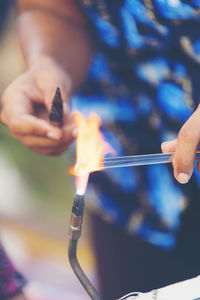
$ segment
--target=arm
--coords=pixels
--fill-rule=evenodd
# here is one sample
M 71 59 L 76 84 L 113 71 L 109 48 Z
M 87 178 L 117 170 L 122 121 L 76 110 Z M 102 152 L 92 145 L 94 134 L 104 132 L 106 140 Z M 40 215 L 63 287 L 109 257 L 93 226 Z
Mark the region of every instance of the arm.
M 72 91 L 76 90 L 84 79 L 86 73 L 92 56 L 92 43 L 88 31 L 88 26 L 87 22 L 75 3 L 75 0 L 50 0 L 46 1 L 34 0 L 18 0 L 18 6 L 20 11 L 20 15 L 18 21 L 18 25 L 19 37 L 22 49 L 26 62 L 29 67 L 39 62 L 51 58 L 63 67 L 70 77 L 72 84 Z
M 76 5 L 74 0 L 50 0 L 46 1 L 34 0 L 17 0 L 19 12 L 18 25 L 19 39 L 27 66 L 27 71 L 16 79 L 6 90 L 2 97 L 2 104 L 1 119 L 9 128 L 12 135 L 34 151 L 44 154 L 57 155 L 65 151 L 74 139 L 76 125 L 71 117 L 66 118 L 62 129 L 57 128 L 49 123 L 44 115 L 44 106 L 48 112 L 57 86 L 60 86 L 64 104 L 64 115 L 67 117 L 69 96 L 76 90 L 77 90 L 84 79 L 92 56 L 93 48 L 91 40 L 88 31 L 88 24 Z

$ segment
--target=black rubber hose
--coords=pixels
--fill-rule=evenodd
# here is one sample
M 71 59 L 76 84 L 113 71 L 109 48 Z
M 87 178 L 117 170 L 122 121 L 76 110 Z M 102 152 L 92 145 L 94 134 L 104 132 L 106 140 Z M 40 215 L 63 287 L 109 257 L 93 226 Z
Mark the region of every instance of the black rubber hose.
M 75 224 L 70 222 L 72 233 L 69 238 L 68 255 L 70 264 L 74 272 L 84 288 L 92 300 L 100 300 L 100 296 L 98 294 L 96 290 L 85 274 L 80 265 L 77 258 L 77 251 L 78 239 L 80 238 L 81 232 L 82 223 L 84 212 L 84 195 L 80 195 L 76 194 L 74 198 L 72 209 L 72 212 L 73 220 L 78 220 L 78 223 L 75 222 Z M 76 235 L 76 230 L 77 228 L 78 230 L 78 235 Z M 74 232 L 75 234 L 74 236 L 73 234 Z

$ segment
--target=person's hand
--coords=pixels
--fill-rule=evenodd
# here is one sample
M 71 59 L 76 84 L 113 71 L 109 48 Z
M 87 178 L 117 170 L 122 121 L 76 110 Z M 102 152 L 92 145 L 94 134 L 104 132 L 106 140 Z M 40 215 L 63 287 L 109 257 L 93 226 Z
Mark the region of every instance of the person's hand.
M 50 59 L 42 59 L 36 62 L 31 68 L 19 77 L 7 88 L 2 97 L 1 121 L 10 129 L 12 136 L 21 141 L 27 147 L 41 154 L 48 155 L 59 155 L 67 149 L 73 141 L 76 135 L 76 124 L 72 117 L 68 116 L 69 110 L 68 101 L 68 97 L 71 86 L 71 82 L 70 79 L 60 66 Z M 48 122 L 48 114 L 57 87 L 60 87 L 63 100 L 64 118 L 64 123 L 62 128 L 58 128 Z
M 188 182 L 193 172 L 194 166 L 195 156 L 200 140 L 200 104 L 196 110 L 182 127 L 178 134 L 178 138 L 174 140 L 167 142 L 162 143 L 161 147 L 163 152 L 166 153 L 175 152 L 172 163 L 173 163 L 174 173 L 175 178 L 181 183 L 183 184 Z M 198 161 L 197 168 L 200 173 L 200 161 Z

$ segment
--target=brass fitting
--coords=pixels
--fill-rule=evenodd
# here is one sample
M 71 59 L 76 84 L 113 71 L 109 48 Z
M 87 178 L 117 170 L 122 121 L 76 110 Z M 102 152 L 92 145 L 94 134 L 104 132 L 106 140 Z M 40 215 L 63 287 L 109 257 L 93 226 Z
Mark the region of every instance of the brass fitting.
M 72 213 L 71 216 L 69 230 L 69 238 L 73 240 L 78 240 L 80 238 L 82 229 L 82 216 L 76 216 L 76 215 Z

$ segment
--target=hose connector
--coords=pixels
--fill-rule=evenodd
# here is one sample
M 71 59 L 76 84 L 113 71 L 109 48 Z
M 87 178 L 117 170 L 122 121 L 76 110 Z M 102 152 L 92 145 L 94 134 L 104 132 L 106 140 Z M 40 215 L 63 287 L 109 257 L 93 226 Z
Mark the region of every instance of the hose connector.
M 82 225 L 84 208 L 84 195 L 82 195 L 76 194 L 74 200 L 73 204 L 71 217 L 70 221 L 69 232 L 69 238 L 73 240 L 77 240 L 80 238 L 82 229 Z

